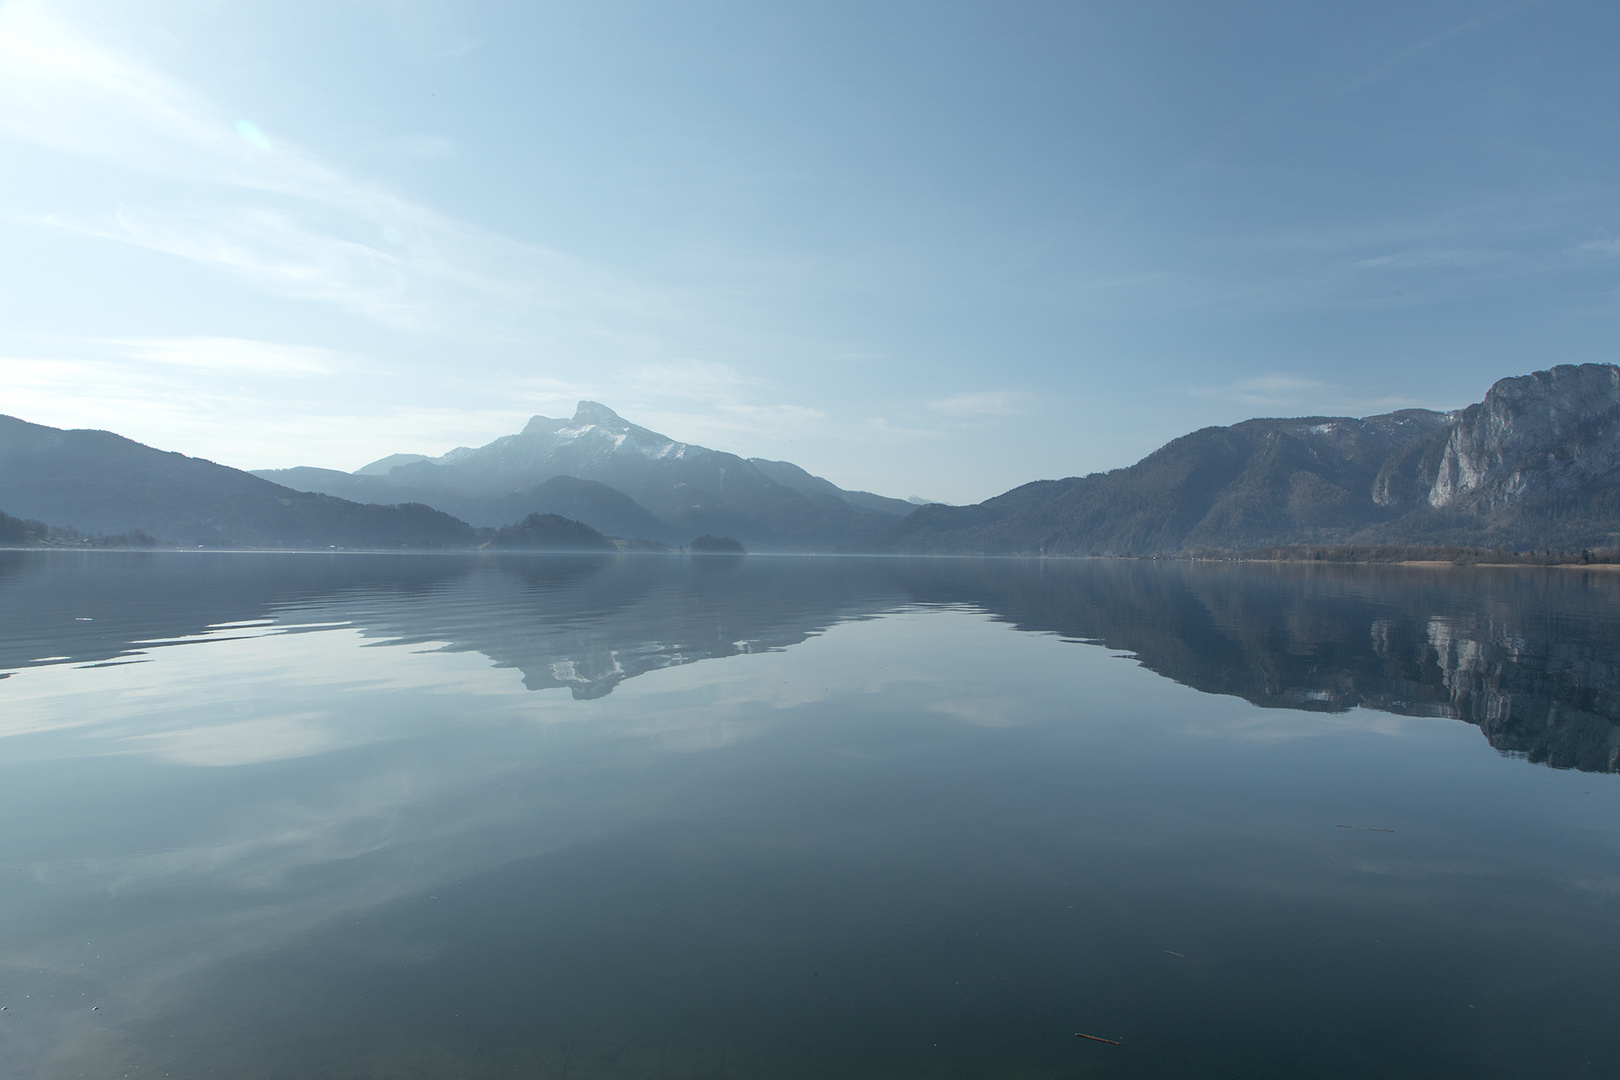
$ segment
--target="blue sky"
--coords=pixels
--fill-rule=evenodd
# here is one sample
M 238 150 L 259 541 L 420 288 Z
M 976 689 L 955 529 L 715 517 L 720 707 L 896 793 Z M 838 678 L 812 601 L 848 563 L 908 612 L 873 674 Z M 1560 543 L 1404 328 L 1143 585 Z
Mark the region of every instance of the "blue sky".
M 1620 360 L 1620 6 L 1598 3 L 772 3 L 106 2 L 0 3 L 0 412 L 59 426 L 95 426 L 242 467 L 314 464 L 351 469 L 384 454 L 476 445 L 591 397 L 664 434 L 751 456 L 789 458 L 848 487 L 969 502 L 1026 481 L 1124 465 L 1184 431 L 1250 417 L 1466 405 L 1498 378 L 1558 363 Z

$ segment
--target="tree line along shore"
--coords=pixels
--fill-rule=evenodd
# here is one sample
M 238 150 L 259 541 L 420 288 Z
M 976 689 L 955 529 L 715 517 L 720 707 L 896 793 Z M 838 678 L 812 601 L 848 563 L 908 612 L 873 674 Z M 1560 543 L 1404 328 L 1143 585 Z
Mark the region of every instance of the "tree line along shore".
M 1521 551 L 1503 547 L 1494 548 L 1450 545 L 1287 545 L 1246 550 L 1200 549 L 1180 553 L 1176 558 L 1193 561 L 1383 564 L 1445 564 L 1463 566 L 1620 566 L 1620 549 L 1538 550 Z

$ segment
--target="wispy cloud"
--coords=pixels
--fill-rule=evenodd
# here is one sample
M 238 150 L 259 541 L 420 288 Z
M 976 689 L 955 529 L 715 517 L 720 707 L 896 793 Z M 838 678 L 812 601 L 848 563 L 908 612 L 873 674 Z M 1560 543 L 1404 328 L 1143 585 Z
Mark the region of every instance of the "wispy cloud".
M 1286 374 L 1270 374 L 1238 380 L 1223 385 L 1194 388 L 1187 392 L 1193 396 L 1210 397 L 1221 397 L 1250 404 L 1269 405 L 1290 404 L 1313 397 L 1319 398 L 1336 393 L 1331 386 L 1320 381 Z
M 1350 93 L 1382 81 L 1416 58 L 1443 45 L 1488 27 L 1530 7 L 1530 3 L 1500 4 L 1494 9 L 1473 16 L 1440 32 L 1401 49 L 1348 85 L 1343 92 Z
M 323 161 L 293 140 L 209 101 L 188 87 L 85 37 L 51 7 L 31 0 L 16 0 L 0 8 L 0 133 L 99 163 L 193 184 L 181 208 L 131 204 L 112 210 L 63 210 L 40 219 L 42 223 L 150 249 L 207 267 L 274 295 L 323 302 L 391 326 L 415 330 L 481 327 L 489 334 L 511 333 L 515 320 L 531 332 L 572 343 L 645 344 L 650 326 L 679 321 L 680 313 L 667 294 L 565 253 L 515 240 L 451 219 Z M 448 154 L 449 140 L 426 134 L 394 139 L 395 153 Z M 414 26 L 414 5 L 405 5 L 403 19 Z
M 1578 251 L 1606 256 L 1620 256 L 1620 237 L 1604 236 L 1593 238 L 1576 245 Z
M 218 336 L 183 336 L 57 341 L 62 354 L 0 355 L 0 384 L 7 388 L 0 411 L 49 426 L 108 429 L 163 450 L 176 450 L 241 468 L 311 465 L 351 469 L 392 452 L 441 453 L 458 446 L 477 446 L 518 430 L 534 414 L 567 418 L 580 400 L 603 400 L 632 421 L 674 438 L 748 456 L 797 457 L 799 448 L 829 441 L 850 446 L 897 446 L 940 437 L 940 432 L 891 422 L 882 416 L 843 418 L 789 399 L 783 386 L 727 365 L 701 361 L 652 363 L 580 380 L 540 374 L 515 377 L 492 409 L 476 380 L 440 375 L 433 384 L 437 405 L 417 405 L 422 385 L 411 384 L 417 393 L 387 394 L 386 367 L 365 356 L 301 344 Z
M 175 450 L 240 468 L 311 464 L 350 469 L 393 451 L 439 453 L 458 445 L 477 444 L 518 429 L 534 409 L 528 400 L 508 401 L 500 409 L 411 405 L 377 399 L 376 394 L 333 397 L 331 379 L 367 371 L 363 360 L 330 350 L 229 338 L 180 338 L 87 343 L 99 354 L 93 357 L 0 356 L 0 384 L 6 387 L 3 410 L 28 421 L 62 427 L 107 429 L 163 450 Z
M 1504 258 L 1506 253 L 1485 249 L 1467 249 L 1455 250 L 1440 248 L 1417 248 L 1364 257 L 1351 261 L 1350 266 L 1358 270 L 1380 270 L 1423 269 L 1453 267 L 1475 267 Z
M 1189 388 L 1184 392 L 1192 396 L 1222 399 L 1252 406 L 1281 409 L 1302 413 L 1363 415 L 1417 406 L 1417 402 L 1404 396 L 1355 397 L 1326 382 L 1286 373 L 1271 373 L 1218 385 Z
M 771 385 L 763 377 L 743 371 L 730 364 L 697 359 L 687 359 L 640 365 L 628 369 L 623 377 L 628 386 L 641 386 L 644 392 L 662 401 L 671 400 L 710 404 L 721 406 L 737 404 L 754 397 Z
M 122 208 L 109 220 L 101 221 L 52 216 L 46 222 L 81 234 L 132 244 L 202 264 L 270 294 L 327 303 L 382 323 L 408 329 L 424 329 L 442 322 L 442 309 L 426 294 L 424 278 L 440 268 L 432 247 L 423 243 L 413 252 L 401 252 L 311 226 L 296 215 L 263 207 L 224 207 L 184 213 Z M 370 229 L 380 242 L 387 226 Z
M 282 377 L 302 377 L 331 374 L 352 364 L 353 359 L 331 349 L 278 343 L 231 337 L 182 337 L 110 340 L 105 343 L 134 360 L 191 370 Z
M 607 389 L 614 401 L 623 402 L 626 418 L 679 439 L 752 456 L 778 456 L 798 442 L 834 440 L 848 444 L 890 444 L 937 437 L 937 433 L 893 425 L 881 417 L 837 418 L 814 406 L 781 400 L 788 391 L 777 382 L 726 364 L 693 360 L 634 367 Z
M 455 145 L 452 139 L 442 135 L 419 133 L 409 133 L 377 141 L 373 146 L 374 151 L 388 155 L 417 158 L 445 158 L 455 156 Z
M 372 212 L 383 206 L 408 214 L 409 205 L 379 189 L 348 179 L 285 141 L 268 139 L 251 121 L 224 113 L 185 87 L 82 36 L 50 6 L 30 0 L 12 0 L 0 13 L 0 131 L 68 153 L 158 175 L 231 185 L 318 200 L 360 212 Z
M 981 419 L 1014 415 L 1024 411 L 1030 396 L 1024 392 L 1006 390 L 964 393 L 930 401 L 927 406 L 931 411 L 948 417 Z

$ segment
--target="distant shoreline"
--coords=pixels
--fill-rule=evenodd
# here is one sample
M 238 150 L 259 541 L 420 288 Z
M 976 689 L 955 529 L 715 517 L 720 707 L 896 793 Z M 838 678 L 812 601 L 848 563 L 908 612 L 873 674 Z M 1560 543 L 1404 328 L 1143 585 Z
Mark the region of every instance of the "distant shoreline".
M 1298 565 L 1369 566 L 1381 566 L 1426 569 L 1540 569 L 1561 570 L 1572 569 L 1620 572 L 1620 563 L 1544 562 L 1462 562 L 1450 560 L 1310 560 L 1288 559 L 1247 559 L 1237 558 L 1225 560 L 1204 559 L 1174 560 L 1175 561 L 1204 562 L 1220 561 L 1283 566 Z
M 1393 565 L 1428 568 L 1474 567 L 1515 568 L 1534 567 L 1551 568 L 1620 569 L 1620 549 L 1550 550 L 1520 552 L 1507 549 L 1441 545 L 1287 545 L 1241 551 L 1203 549 L 1184 553 L 1179 557 L 1185 561 L 1258 562 L 1284 564 Z
M 1414 550 L 1409 546 L 1307 547 L 1245 551 L 1207 550 L 1155 554 L 915 553 L 840 551 L 748 551 L 748 556 L 793 558 L 994 560 L 1071 562 L 1100 561 L 1270 565 L 1277 566 L 1379 566 L 1418 569 L 1579 569 L 1620 572 L 1620 549 L 1574 552 L 1506 553 L 1492 549 Z M 626 546 L 612 549 L 568 549 L 430 546 L 410 547 L 262 547 L 48 543 L 44 544 L 0 544 L 0 552 L 62 552 L 200 554 L 371 555 L 634 557 L 736 559 L 736 553 L 673 548 L 660 550 Z

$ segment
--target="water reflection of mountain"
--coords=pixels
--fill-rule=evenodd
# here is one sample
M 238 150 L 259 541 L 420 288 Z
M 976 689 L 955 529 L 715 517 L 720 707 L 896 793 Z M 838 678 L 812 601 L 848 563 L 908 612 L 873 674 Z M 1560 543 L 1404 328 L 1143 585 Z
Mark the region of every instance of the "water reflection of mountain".
M 163 646 L 150 644 L 195 636 L 214 626 L 273 618 L 278 610 L 334 599 L 384 596 L 402 598 L 425 596 L 467 573 L 466 561 L 452 557 L 108 551 L 0 551 L 0 676 L 49 657 L 82 664 L 113 662 Z
M 520 672 L 530 689 L 567 687 L 578 698 L 599 697 L 636 674 L 691 661 L 792 646 L 836 623 L 914 604 L 961 604 L 983 610 L 1021 630 L 1051 633 L 1132 653 L 1149 669 L 1205 692 L 1239 696 L 1260 706 L 1336 712 L 1362 706 L 1400 714 L 1454 717 L 1476 724 L 1498 750 L 1562 768 L 1620 772 L 1620 580 L 1595 571 L 1228 566 L 1097 560 L 1082 562 L 936 559 L 697 559 L 597 556 L 328 556 L 155 553 L 0 552 L 0 674 L 38 662 L 113 663 L 229 623 L 271 619 L 279 625 L 347 624 L 375 639 L 481 653 Z
M 1404 715 L 1456 717 L 1478 726 L 1497 750 L 1556 767 L 1602 772 L 1620 772 L 1620 580 L 1600 571 L 1324 566 L 1231 566 L 1099 560 L 1082 562 L 896 562 L 895 576 L 917 600 L 974 604 L 1024 630 L 1055 633 L 1134 654 L 1146 668 L 1205 692 L 1236 695 L 1260 706 L 1338 712 L 1361 706 Z
M 0 675 L 42 662 L 92 664 L 137 660 L 176 641 L 230 633 L 229 624 L 268 620 L 282 627 L 352 625 L 369 637 L 403 645 L 435 643 L 450 651 L 475 651 L 521 672 L 529 689 L 568 688 L 576 698 L 598 698 L 636 674 L 697 660 L 786 648 L 841 621 L 869 616 L 908 601 L 873 560 L 682 558 L 663 556 L 488 556 L 51 552 L 0 552 Z
M 698 660 L 787 648 L 841 621 L 869 616 L 907 603 L 907 597 L 869 560 L 758 559 L 638 557 L 578 559 L 570 574 L 559 574 L 556 558 L 492 559 L 433 597 L 388 605 L 359 619 L 368 635 L 396 638 L 403 643 L 441 641 L 455 651 L 479 651 L 502 666 L 520 669 L 529 690 L 567 687 L 579 700 L 604 696 L 625 680 L 646 672 Z

